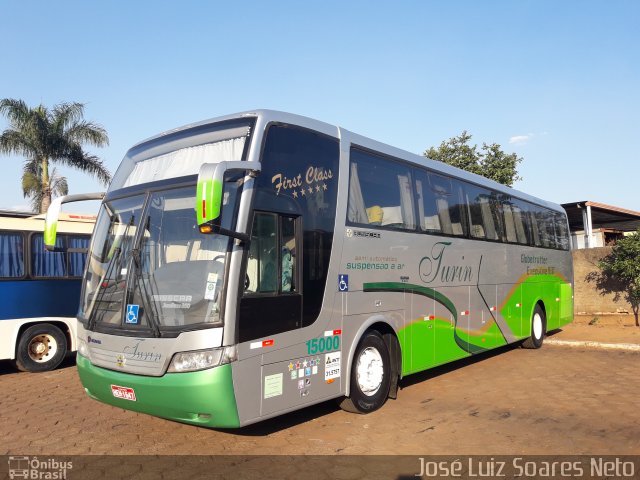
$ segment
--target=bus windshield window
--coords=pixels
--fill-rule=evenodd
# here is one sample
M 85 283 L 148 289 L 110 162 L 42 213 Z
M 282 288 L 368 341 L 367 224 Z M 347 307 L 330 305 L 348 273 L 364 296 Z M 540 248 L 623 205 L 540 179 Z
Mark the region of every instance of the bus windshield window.
M 199 232 L 194 209 L 195 186 L 152 193 L 143 208 L 145 196 L 140 195 L 105 203 L 97 220 L 83 297 L 84 301 L 81 317 L 92 319 L 96 322 L 113 326 L 123 326 L 129 329 L 175 327 L 199 324 L 215 324 L 220 322 L 220 304 L 226 256 L 230 245 L 229 237 L 222 235 L 204 235 Z M 223 227 L 229 229 L 235 207 L 241 180 L 226 182 L 223 204 Z M 125 318 L 124 311 L 132 305 L 137 313 L 134 318 Z
M 104 203 L 97 217 L 83 290 L 80 317 L 87 319 L 93 315 L 97 321 L 109 324 L 119 324 L 121 320 L 121 312 L 126 284 L 127 265 L 126 261 L 132 246 L 136 231 L 140 221 L 144 199 L 143 194 Z
M 230 238 L 222 235 L 204 235 L 199 232 L 193 205 L 195 187 L 190 187 L 152 194 L 143 222 L 144 227 L 139 248 L 141 257 L 137 274 L 132 277 L 134 292 L 133 303 L 153 315 L 161 327 L 174 327 L 204 323 L 217 323 L 220 319 L 219 310 L 220 294 L 223 284 L 226 255 L 230 244 Z

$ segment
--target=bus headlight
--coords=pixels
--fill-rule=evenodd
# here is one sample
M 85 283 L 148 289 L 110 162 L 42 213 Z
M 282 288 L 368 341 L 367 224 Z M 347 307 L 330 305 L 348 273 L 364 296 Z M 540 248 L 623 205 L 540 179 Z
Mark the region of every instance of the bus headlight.
M 78 346 L 77 353 L 82 356 L 88 359 L 90 358 L 90 355 L 88 345 L 86 341 L 82 339 L 78 339 Z
M 181 352 L 174 355 L 168 370 L 169 373 L 186 372 L 202 370 L 214 367 L 228 363 L 236 359 L 236 347 L 223 347 L 219 348 L 187 352 Z

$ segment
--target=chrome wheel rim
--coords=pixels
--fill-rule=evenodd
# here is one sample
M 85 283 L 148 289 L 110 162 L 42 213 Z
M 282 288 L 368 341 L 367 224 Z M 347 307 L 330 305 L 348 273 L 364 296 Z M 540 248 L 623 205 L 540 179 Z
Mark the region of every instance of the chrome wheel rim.
M 356 366 L 356 376 L 359 389 L 365 396 L 372 396 L 376 394 L 382 385 L 384 374 L 384 366 L 382 358 L 378 350 L 372 347 L 366 347 L 360 354 Z

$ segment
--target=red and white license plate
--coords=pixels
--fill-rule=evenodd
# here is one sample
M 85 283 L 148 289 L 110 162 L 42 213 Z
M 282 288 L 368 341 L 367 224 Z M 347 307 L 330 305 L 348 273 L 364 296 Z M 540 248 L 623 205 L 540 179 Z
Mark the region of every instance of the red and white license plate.
M 114 397 L 126 400 L 132 401 L 136 401 L 136 397 L 135 392 L 133 388 L 119 386 L 115 385 L 111 385 L 112 393 Z

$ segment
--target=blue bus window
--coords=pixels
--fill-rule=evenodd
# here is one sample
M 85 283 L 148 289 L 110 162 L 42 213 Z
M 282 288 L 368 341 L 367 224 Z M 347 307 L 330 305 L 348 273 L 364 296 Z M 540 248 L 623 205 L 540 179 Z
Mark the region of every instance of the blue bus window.
M 76 252 L 68 252 L 68 264 L 69 276 L 74 277 L 79 277 L 83 275 L 84 267 L 87 255 L 86 253 Z M 84 237 L 68 236 L 68 249 L 89 249 L 90 237 Z
M 0 233 L 0 277 L 9 278 L 24 277 L 24 253 L 23 236 L 20 234 L 4 233 Z
M 67 276 L 67 268 L 64 252 L 51 252 L 44 249 L 43 234 L 35 234 L 32 236 L 31 267 L 31 272 L 34 277 L 63 277 Z M 56 240 L 56 247 L 64 247 L 65 236 L 59 234 Z

